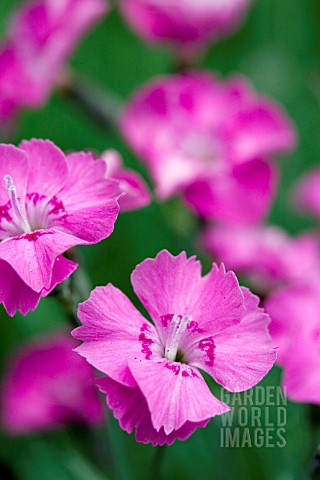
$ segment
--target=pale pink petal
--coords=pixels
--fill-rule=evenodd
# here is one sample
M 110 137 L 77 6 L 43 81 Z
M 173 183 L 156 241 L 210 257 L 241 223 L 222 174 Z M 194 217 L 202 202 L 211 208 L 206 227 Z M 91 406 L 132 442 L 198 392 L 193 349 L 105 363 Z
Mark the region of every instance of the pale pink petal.
M 194 431 L 197 427 L 205 427 L 209 419 L 202 422 L 187 422 L 179 429 L 174 431 L 168 435 L 165 434 L 163 427 L 158 431 L 154 428 L 146 400 L 141 391 L 138 387 L 131 388 L 123 385 L 107 377 L 95 381 L 101 391 L 105 394 L 108 407 L 112 410 L 116 419 L 119 420 L 120 427 L 128 433 L 132 433 L 135 428 L 136 432 L 136 441 L 146 444 L 151 443 L 153 446 L 166 444 L 171 445 L 175 439 L 182 440 L 186 440 Z
M 10 264 L 25 283 L 33 290 L 40 293 L 44 289 L 49 289 L 52 281 L 52 269 L 57 257 L 72 247 L 81 244 L 86 243 L 77 238 L 59 231 L 51 230 L 38 230 L 11 239 L 0 243 L 0 259 L 4 260 Z
M 154 259 L 147 259 L 137 266 L 131 275 L 131 281 L 135 292 L 157 325 L 161 330 L 161 322 L 160 317 L 169 314 L 184 315 L 188 315 L 192 306 L 199 295 L 199 290 L 201 279 L 201 264 L 192 257 L 188 259 L 184 251 L 176 257 L 172 255 L 166 250 L 162 250 Z
M 297 402 L 310 403 L 320 405 L 320 327 L 307 335 L 297 334 L 294 346 L 294 355 L 288 356 L 284 368 L 282 383 L 289 399 Z
M 224 261 L 227 267 L 248 278 L 256 291 L 267 292 L 284 283 L 300 282 L 302 278 L 302 268 L 305 275 L 309 275 L 319 269 L 319 239 L 312 233 L 303 234 L 295 238 L 288 235 L 284 230 L 274 226 L 259 225 L 246 226 L 232 225 L 214 225 L 207 227 L 201 237 L 201 242 L 210 254 L 219 261 Z
M 276 352 L 272 345 L 272 341 L 268 331 L 269 317 L 262 309 L 258 307 L 259 298 L 250 293 L 249 289 L 242 288 L 244 296 L 246 311 L 240 323 L 224 330 L 216 335 L 203 338 L 191 347 L 185 357 L 188 363 L 202 369 L 211 375 L 217 382 L 230 391 L 238 392 L 246 390 L 257 384 L 268 372 L 274 364 L 276 357 Z
M 72 153 L 66 157 L 69 172 L 67 180 L 59 195 L 60 196 L 67 214 L 52 221 L 50 225 L 66 231 L 90 243 L 95 243 L 104 239 L 112 233 L 119 210 L 119 206 L 117 200 L 120 194 L 119 188 L 117 182 L 104 178 L 106 164 L 101 160 L 95 160 L 91 153 Z
M 195 181 L 185 192 L 185 200 L 200 216 L 209 219 L 217 220 L 223 223 L 230 224 L 248 224 L 255 223 L 265 217 L 269 210 L 275 195 L 277 183 L 277 171 L 276 167 L 273 163 L 260 160 L 255 160 L 239 165 L 233 169 L 232 173 L 227 175 L 215 175 Z
M 48 200 L 60 191 L 66 179 L 68 172 L 67 164 L 66 163 L 63 152 L 50 141 L 48 140 L 33 139 L 29 141 L 24 140 L 18 147 L 28 155 L 28 193 L 40 193 L 48 198 Z
M 27 178 L 26 173 L 28 169 L 28 160 L 25 153 L 16 147 L 12 145 L 0 144 L 0 202 L 2 206 L 7 204 L 9 200 L 8 192 L 7 191 L 4 180 L 5 175 L 9 175 L 11 176 L 16 187 L 18 198 L 23 202 L 25 198 L 27 186 Z M 0 219 L 2 216 L 0 212 Z
M 116 150 L 108 150 L 103 153 L 102 159 L 106 162 L 107 168 L 106 177 L 117 180 L 119 183 L 119 187 L 120 191 L 126 193 L 119 199 L 119 203 L 121 211 L 128 211 L 133 210 L 147 206 L 151 201 L 151 197 L 149 189 L 142 176 L 133 170 L 124 168 L 121 156 Z
M 168 435 L 174 431 L 179 429 L 187 422 L 198 423 L 220 414 L 227 412 L 231 409 L 214 397 L 210 391 L 198 370 L 186 365 L 162 359 L 157 361 L 153 360 L 131 361 L 129 365 L 132 373 L 142 393 L 146 398 L 153 426 L 158 431 L 163 427 L 165 434 Z
M 7 432 L 11 434 L 25 434 L 35 431 L 52 429 L 67 423 L 82 421 L 91 424 L 101 423 L 103 419 L 103 410 L 94 383 L 92 368 L 81 358 L 72 351 L 76 344 L 68 335 L 52 333 L 49 337 L 41 337 L 23 347 L 15 352 L 12 360 L 5 374 L 1 398 L 2 422 Z
M 18 310 L 25 316 L 30 310 L 33 311 L 37 306 L 41 297 L 41 292 L 36 292 L 24 283 L 12 267 L 7 262 L 0 260 L 0 301 L 4 306 L 9 316 L 14 316 Z
M 121 11 L 131 27 L 145 40 L 153 42 L 166 42 L 177 48 L 188 51 L 199 50 L 211 41 L 213 41 L 231 31 L 242 21 L 243 17 L 251 2 L 247 0 L 234 0 L 226 2 L 208 1 L 204 2 L 194 1 L 182 2 L 178 0 L 120 0 Z
M 67 278 L 75 271 L 78 266 L 78 264 L 68 259 L 61 255 L 56 258 L 56 259 L 52 269 L 51 283 L 48 289 L 44 288 L 41 293 L 41 296 L 44 297 L 48 295 L 57 285 L 61 283 Z
M 295 146 L 296 140 L 296 136 L 292 125 L 279 107 L 273 102 L 265 100 L 260 100 L 246 110 L 241 110 L 224 125 L 222 133 L 232 137 L 230 156 L 234 159 L 236 164 L 253 158 L 291 150 Z
M 195 331 L 199 328 L 211 334 L 216 333 L 229 326 L 239 322 L 243 314 L 243 297 L 236 278 L 232 272 L 226 273 L 224 269 L 213 266 L 212 270 L 206 277 L 201 277 L 201 264 L 192 257 L 188 259 L 184 252 L 174 258 L 168 251 L 164 250 L 159 253 L 155 259 L 147 259 L 135 268 L 131 276 L 132 284 L 135 292 L 153 319 L 162 338 L 165 339 L 167 335 L 167 327 L 164 316 L 169 315 L 191 316 L 193 328 L 185 333 L 189 337 L 200 334 Z
M 312 213 L 314 215 L 319 218 L 320 216 L 320 169 L 317 168 L 310 172 L 305 175 L 300 181 L 296 188 L 295 195 L 295 199 L 298 206 L 301 210 Z
M 292 350 L 296 351 L 300 346 L 300 336 L 306 332 L 306 336 L 309 336 L 311 331 L 315 328 L 319 321 L 320 315 L 319 288 L 319 284 L 313 278 L 311 284 L 296 284 L 279 290 L 270 295 L 265 302 L 264 306 L 271 318 L 270 331 L 274 344 L 278 349 L 278 363 L 284 366 L 292 355 Z
M 41 298 L 49 294 L 59 282 L 60 283 L 70 276 L 77 267 L 77 264 L 61 256 L 56 258 L 56 260 L 53 266 L 51 283 L 48 289 L 37 292 L 33 290 L 21 279 L 13 268 L 7 263 L 7 262 L 0 260 L 0 301 L 4 306 L 9 316 L 14 316 L 18 310 L 25 316 L 31 309 L 31 311 L 35 310 Z
M 97 287 L 91 294 L 90 298 L 79 306 L 78 315 L 82 325 L 73 331 L 73 336 L 85 342 L 77 348 L 77 352 L 84 357 L 94 366 L 117 381 L 133 387 L 136 383 L 128 368 L 128 361 L 133 358 L 142 359 L 161 358 L 161 348 L 158 337 L 153 325 L 145 319 L 122 292 L 110 284 L 105 287 Z

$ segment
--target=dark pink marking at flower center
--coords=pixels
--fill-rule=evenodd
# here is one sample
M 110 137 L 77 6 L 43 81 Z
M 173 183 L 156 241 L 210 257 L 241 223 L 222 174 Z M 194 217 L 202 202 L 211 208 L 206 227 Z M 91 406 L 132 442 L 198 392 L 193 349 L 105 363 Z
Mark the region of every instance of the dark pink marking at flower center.
M 203 329 L 199 328 L 198 322 L 192 320 L 192 321 L 189 322 L 187 326 L 187 330 L 191 332 L 192 333 L 203 333 Z
M 65 211 L 66 211 L 62 201 L 60 200 L 55 196 L 50 200 L 49 204 L 52 205 L 51 211 L 50 209 L 48 213 L 49 214 L 53 214 L 57 215 L 61 213 L 65 213 Z
M 5 205 L 1 206 L 0 207 L 0 221 L 3 219 L 7 220 L 9 223 L 12 219 L 12 218 L 9 213 L 10 207 L 11 209 L 11 204 L 9 200 Z
M 150 328 L 148 324 L 143 324 L 140 331 L 139 340 L 142 344 L 142 353 L 145 354 L 145 359 L 149 360 L 152 356 L 152 352 L 151 345 L 154 343 L 152 339 L 147 336 L 148 332 L 150 335 Z
M 172 371 L 173 371 L 174 374 L 177 375 L 180 373 L 180 365 L 178 364 L 170 363 L 166 363 L 165 365 L 165 369 L 166 368 Z
M 165 328 L 169 327 L 168 326 L 171 322 L 174 316 L 174 314 L 168 314 L 160 316 L 161 325 Z M 179 318 L 183 318 L 179 315 L 178 316 Z
M 32 241 L 36 241 L 41 237 L 45 235 L 50 235 L 55 233 L 51 231 L 37 230 L 37 231 L 26 233 L 22 236 L 18 237 L 13 237 L 13 240 L 18 240 L 22 239 L 26 240 L 30 242 Z
M 40 195 L 40 194 L 36 192 L 32 192 L 27 194 L 27 199 L 31 201 L 35 205 L 40 201 L 46 198 L 45 195 Z
M 209 337 L 200 341 L 198 346 L 202 352 L 203 351 L 205 353 L 206 359 L 205 364 L 210 367 L 213 367 L 214 363 L 215 355 L 214 356 L 215 346 L 213 337 Z
M 178 363 L 167 363 L 163 366 L 169 370 L 170 370 L 175 374 L 173 375 L 177 375 L 179 374 L 181 369 L 181 365 Z M 188 369 L 182 369 L 182 374 L 181 372 L 182 377 L 193 377 L 198 378 L 198 375 L 190 368 L 186 368 Z

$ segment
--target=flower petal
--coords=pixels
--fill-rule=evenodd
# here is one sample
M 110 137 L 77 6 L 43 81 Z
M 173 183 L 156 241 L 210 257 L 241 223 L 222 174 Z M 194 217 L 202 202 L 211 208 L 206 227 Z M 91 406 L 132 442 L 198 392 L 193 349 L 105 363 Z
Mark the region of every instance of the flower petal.
M 95 381 L 101 391 L 105 394 L 108 407 L 113 411 L 115 417 L 119 422 L 121 428 L 129 433 L 136 429 L 136 441 L 146 444 L 151 443 L 153 446 L 166 444 L 171 445 L 175 439 L 186 440 L 194 431 L 197 427 L 205 427 L 209 419 L 202 422 L 187 422 L 179 429 L 174 431 L 168 435 L 165 434 L 163 427 L 158 431 L 154 428 L 146 400 L 141 391 L 138 387 L 133 388 L 127 387 L 107 377 Z
M 200 332 L 195 330 L 199 327 L 203 336 L 203 329 L 209 334 L 216 333 L 227 327 L 239 322 L 244 312 L 243 297 L 236 278 L 232 272 L 226 273 L 223 267 L 219 269 L 214 265 L 211 272 L 206 277 L 201 277 L 201 264 L 192 257 L 187 259 L 185 252 L 174 258 L 168 251 L 164 250 L 159 253 L 155 259 L 147 259 L 135 268 L 131 276 L 132 284 L 137 295 L 154 320 L 162 340 L 167 338 L 167 324 L 163 321 L 165 316 L 172 315 L 191 316 L 192 323 L 189 327 L 189 332 L 185 333 L 186 337 L 194 338 L 195 334 L 199 336 Z
M 242 288 L 245 301 L 246 313 L 240 323 L 221 332 L 217 335 L 204 338 L 190 349 L 186 357 L 188 363 L 202 369 L 211 375 L 217 382 L 230 391 L 238 392 L 249 389 L 258 383 L 268 372 L 274 364 L 276 357 L 276 352 L 272 345 L 272 341 L 267 328 L 271 318 L 258 306 L 259 299 L 247 289 Z
M 176 257 L 172 255 L 166 250 L 162 250 L 154 259 L 146 259 L 133 270 L 131 277 L 131 281 L 136 294 L 149 313 L 156 324 L 159 331 L 161 331 L 162 327 L 161 317 L 168 314 L 185 315 L 190 314 L 190 309 L 198 295 L 199 287 L 201 279 L 201 264 L 192 257 L 188 259 L 184 251 Z
M 58 256 L 72 247 L 86 242 L 65 233 L 53 230 L 38 230 L 11 239 L 7 241 L 0 243 L 0 259 L 4 260 L 9 263 L 25 283 L 34 291 L 39 292 L 43 289 L 50 289 L 52 274 L 52 268 Z
M 106 238 L 112 233 L 119 210 L 119 206 L 117 200 L 120 194 L 117 182 L 104 178 L 106 165 L 102 160 L 95 160 L 91 154 L 82 152 L 70 154 L 66 158 L 69 172 L 67 181 L 59 195 L 62 201 L 67 214 L 56 220 L 52 225 L 60 228 L 90 243 L 100 241 Z
M 253 105 L 244 110 L 240 110 L 224 127 L 230 130 L 233 140 L 231 146 L 230 157 L 239 163 L 255 157 L 269 155 L 275 152 L 284 152 L 294 148 L 296 141 L 296 137 L 294 129 L 290 121 L 280 108 L 273 102 L 265 100 L 259 100 Z
M 26 195 L 27 179 L 26 172 L 28 168 L 28 159 L 25 153 L 16 147 L 12 145 L 0 144 L 0 204 L 4 205 L 8 203 L 9 199 L 8 193 L 3 179 L 5 175 L 9 174 L 12 178 L 17 191 L 17 194 L 21 203 L 23 203 Z
M 49 140 L 33 139 L 29 141 L 23 140 L 19 146 L 19 148 L 28 154 L 29 164 L 28 177 L 28 193 L 41 193 L 50 199 L 61 190 L 62 187 L 68 174 L 68 169 L 63 152 Z
M 148 361 L 144 360 L 130 362 L 130 369 L 138 385 L 146 399 L 151 414 L 151 418 L 154 428 L 158 431 L 163 427 L 165 434 L 168 435 L 174 431 L 179 429 L 187 422 L 199 423 L 217 415 L 227 412 L 231 409 L 214 397 L 207 386 L 199 371 L 187 365 L 176 363 L 163 359 L 158 361 L 154 360 Z
M 128 361 L 135 358 L 142 359 L 150 359 L 157 355 L 161 356 L 161 349 L 157 335 L 153 325 L 144 318 L 123 293 L 109 283 L 106 287 L 97 287 L 91 294 L 90 299 L 79 305 L 78 315 L 83 325 L 72 332 L 73 336 L 85 342 L 76 349 L 78 353 L 84 357 L 94 366 L 115 380 L 130 386 L 137 385 L 128 368 Z
M 256 159 L 236 166 L 230 174 L 224 174 L 212 175 L 206 178 L 199 179 L 187 188 L 185 192 L 185 200 L 202 217 L 233 225 L 238 224 L 243 225 L 255 223 L 265 217 L 273 200 L 277 183 L 277 170 L 274 164 L 260 159 Z

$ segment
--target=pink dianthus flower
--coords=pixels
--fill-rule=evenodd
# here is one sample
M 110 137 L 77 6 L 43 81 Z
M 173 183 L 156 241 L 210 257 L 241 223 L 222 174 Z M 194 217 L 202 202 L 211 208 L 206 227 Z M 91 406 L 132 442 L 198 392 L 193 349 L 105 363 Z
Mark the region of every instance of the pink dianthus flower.
M 197 51 L 203 48 L 209 43 L 230 32 L 237 27 L 243 18 L 244 14 L 251 4 L 251 0 L 120 0 L 120 5 L 123 15 L 131 26 L 145 39 L 152 42 L 167 42 L 178 50 Z
M 0 50 L 0 65 L 1 69 L 0 84 L 0 120 L 8 119 L 22 107 L 38 107 L 45 102 L 62 74 L 66 61 L 86 31 L 104 15 L 108 5 L 105 0 L 31 0 L 20 6 L 14 14 L 11 20 L 6 37 Z
M 307 276 L 318 270 L 320 266 L 319 247 L 319 241 L 316 235 L 309 233 L 302 234 L 294 238 L 278 227 L 258 225 L 250 226 L 229 226 L 213 225 L 207 227 L 202 235 L 201 242 L 205 249 L 218 261 L 224 261 L 227 267 L 248 278 L 255 289 L 260 292 L 266 293 L 273 289 L 282 285 L 299 282 Z
M 272 294 L 265 303 L 266 311 L 271 315 L 272 321 L 270 325 L 270 330 L 274 343 L 278 348 L 278 362 L 284 369 L 282 383 L 285 388 L 289 399 L 298 402 L 320 404 L 320 284 L 320 279 L 314 276 L 307 284 L 294 285 L 280 290 Z
M 207 72 L 191 72 L 191 73 L 159 78 L 136 92 L 123 111 L 120 124 L 124 136 L 129 144 L 146 164 L 155 183 L 158 196 L 163 199 L 178 193 L 182 193 L 187 203 L 203 217 L 216 219 L 227 222 L 250 223 L 257 221 L 266 214 L 273 199 L 277 180 L 276 166 L 268 158 L 276 153 L 288 151 L 295 144 L 295 132 L 285 113 L 277 104 L 258 95 L 247 81 L 238 77 L 234 77 L 224 82 Z
M 34 140 L 22 142 L 19 147 L 4 144 L 0 145 L 0 190 L 0 301 L 12 317 L 18 309 L 23 314 L 35 309 L 41 297 L 46 296 L 56 285 L 64 280 L 75 270 L 77 264 L 66 258 L 62 254 L 76 245 L 86 245 L 96 243 L 106 238 L 112 233 L 119 209 L 117 200 L 120 195 L 117 182 L 105 178 L 106 163 L 102 160 L 95 160 L 90 153 L 73 153 L 66 155 L 49 140 Z
M 176 438 L 184 440 L 198 427 L 204 427 L 212 417 L 227 412 L 230 408 L 212 395 L 200 372 L 205 371 L 224 387 L 231 391 L 238 392 L 251 388 L 265 376 L 275 361 L 275 354 L 268 332 L 269 317 L 258 306 L 258 299 L 246 289 L 240 287 L 233 272 L 226 272 L 222 265 L 219 269 L 215 264 L 208 275 L 201 277 L 201 264 L 192 257 L 187 259 L 185 252 L 175 257 L 164 249 L 153 259 L 147 259 L 135 268 L 131 277 L 133 288 L 154 323 L 147 321 L 122 292 L 110 284 L 95 289 L 88 300 L 80 305 L 77 313 L 83 325 L 73 331 L 73 336 L 85 342 L 75 350 L 108 377 L 96 381 L 100 389 L 106 396 L 107 402 L 123 429 L 130 433 L 136 428 L 136 441 L 155 445 L 172 444 Z
M 73 351 L 77 344 L 74 340 L 67 335 L 59 334 L 49 338 L 45 337 L 29 343 L 16 352 L 6 371 L 3 383 L 1 403 L 2 409 L 2 424 L 7 432 L 16 435 L 55 428 L 61 425 L 73 422 L 84 422 L 94 425 L 103 422 L 103 410 L 94 385 L 93 369 Z

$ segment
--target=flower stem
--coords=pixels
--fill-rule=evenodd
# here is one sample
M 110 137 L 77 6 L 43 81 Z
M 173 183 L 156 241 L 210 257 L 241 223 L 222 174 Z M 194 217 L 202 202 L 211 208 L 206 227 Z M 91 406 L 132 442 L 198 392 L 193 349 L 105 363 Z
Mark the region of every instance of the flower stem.
M 310 478 L 313 480 L 319 480 L 320 478 L 320 444 L 317 448 L 316 453 L 312 462 L 310 470 Z
M 162 471 L 163 463 L 166 450 L 167 450 L 166 445 L 160 447 L 156 447 L 156 449 L 152 465 L 151 475 L 149 476 L 150 480 L 160 480 Z
M 308 456 L 309 473 L 310 479 L 315 480 L 320 480 L 320 447 L 319 443 L 320 439 L 320 407 L 315 405 L 310 405 L 308 413 L 309 418 L 310 432 L 310 448 L 311 452 Z
M 60 91 L 77 104 L 88 116 L 90 118 L 104 130 L 112 128 L 116 126 L 122 103 L 117 94 L 103 89 L 91 83 L 88 79 L 81 76 L 78 76 L 72 72 L 68 72 L 60 81 Z

